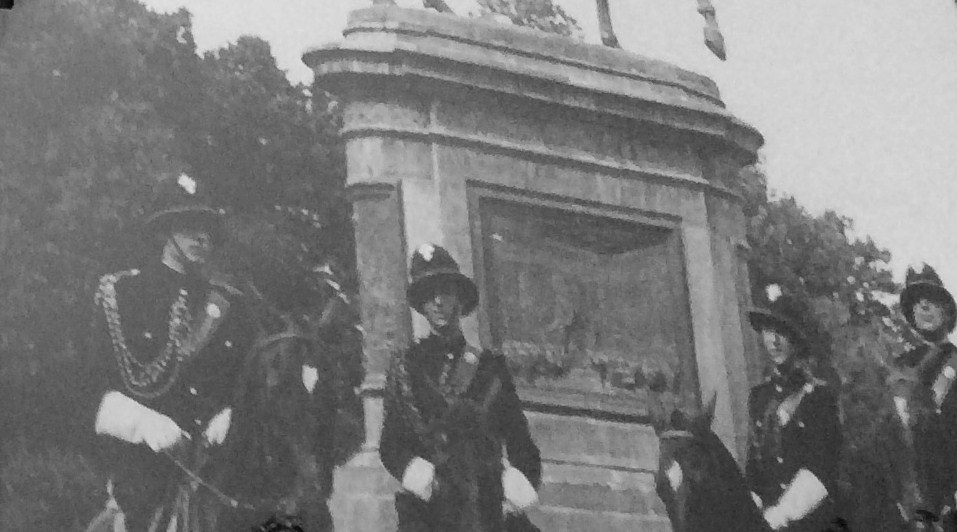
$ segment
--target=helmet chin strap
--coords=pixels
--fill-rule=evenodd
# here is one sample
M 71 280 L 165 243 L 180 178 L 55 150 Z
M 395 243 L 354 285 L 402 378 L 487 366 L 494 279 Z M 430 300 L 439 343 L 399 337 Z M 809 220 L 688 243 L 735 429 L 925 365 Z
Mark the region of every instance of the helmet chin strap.
M 196 277 L 201 277 L 202 271 L 202 265 L 189 259 L 184 248 L 179 243 L 175 236 L 171 236 L 170 239 L 177 254 L 177 261 L 182 269 L 184 275 Z

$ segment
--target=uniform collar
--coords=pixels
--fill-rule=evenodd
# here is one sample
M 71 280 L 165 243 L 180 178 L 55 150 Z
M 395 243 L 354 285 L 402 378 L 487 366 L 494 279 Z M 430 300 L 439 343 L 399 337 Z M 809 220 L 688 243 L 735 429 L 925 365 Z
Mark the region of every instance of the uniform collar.
M 461 354 L 464 350 L 466 346 L 466 341 L 463 335 L 460 334 L 453 337 L 448 337 L 437 335 L 433 333 L 421 340 L 420 344 L 427 352 L 434 353 L 442 353 L 440 354 L 450 353 L 457 355 Z
M 809 381 L 804 371 L 792 365 L 785 365 L 772 372 L 766 379 L 766 383 L 775 388 L 775 391 L 791 393 L 803 387 Z

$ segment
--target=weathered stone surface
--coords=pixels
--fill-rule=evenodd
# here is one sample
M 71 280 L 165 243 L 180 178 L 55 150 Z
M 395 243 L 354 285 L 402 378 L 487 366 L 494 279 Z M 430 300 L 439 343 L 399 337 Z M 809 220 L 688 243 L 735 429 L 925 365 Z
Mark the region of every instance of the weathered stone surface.
M 544 459 L 558 463 L 624 468 L 636 472 L 643 471 L 648 473 L 657 469 L 657 439 L 650 427 L 636 424 L 605 421 L 584 417 L 528 412 L 530 429 L 542 450 Z
M 581 532 L 590 531 L 613 532 L 669 532 L 671 528 L 670 524 L 666 518 L 615 512 L 599 512 L 560 507 L 544 506 L 534 509 L 530 514 L 532 521 L 542 529 L 551 532 Z

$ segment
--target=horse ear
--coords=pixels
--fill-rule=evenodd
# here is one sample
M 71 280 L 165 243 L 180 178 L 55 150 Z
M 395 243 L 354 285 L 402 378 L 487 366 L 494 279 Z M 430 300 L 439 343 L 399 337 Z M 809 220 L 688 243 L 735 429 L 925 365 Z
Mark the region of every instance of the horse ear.
M 657 436 L 658 435 L 669 429 L 669 421 L 666 415 L 664 406 L 659 394 L 652 392 L 649 396 L 648 407 L 650 422 Z
M 705 406 L 703 418 L 709 428 L 710 426 L 711 428 L 714 417 L 716 409 L 717 392 L 714 391 L 709 401 Z

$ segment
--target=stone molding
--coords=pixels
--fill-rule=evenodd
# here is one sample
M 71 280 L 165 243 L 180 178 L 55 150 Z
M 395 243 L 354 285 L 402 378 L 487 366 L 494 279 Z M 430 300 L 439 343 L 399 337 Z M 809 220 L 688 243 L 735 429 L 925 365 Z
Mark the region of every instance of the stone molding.
M 521 28 L 484 21 L 391 6 L 378 6 L 353 12 L 341 43 L 322 46 L 304 53 L 303 60 L 334 93 L 336 85 L 346 85 L 353 89 L 402 84 L 405 92 L 448 92 L 455 87 L 517 95 L 526 99 L 556 103 L 563 106 L 630 118 L 705 137 L 718 151 L 731 149 L 744 164 L 752 163 L 763 140 L 758 132 L 729 113 L 721 102 L 716 86 L 707 78 L 664 63 L 630 53 Z

